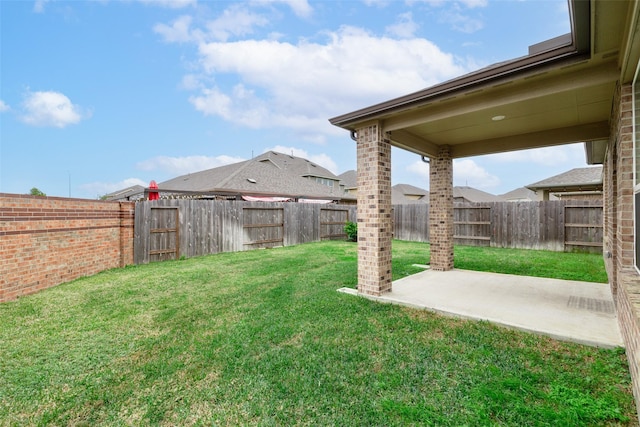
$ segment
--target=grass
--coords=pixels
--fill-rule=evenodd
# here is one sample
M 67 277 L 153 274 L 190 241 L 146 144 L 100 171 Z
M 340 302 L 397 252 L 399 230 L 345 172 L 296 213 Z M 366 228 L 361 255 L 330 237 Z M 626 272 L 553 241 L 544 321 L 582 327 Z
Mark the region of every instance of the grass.
M 514 425 L 634 425 L 635 412 L 626 360 L 622 350 L 607 350 L 572 344 L 476 322 L 441 317 L 427 312 L 378 303 L 336 292 L 337 288 L 356 285 L 356 244 L 344 242 L 323 242 L 278 249 L 226 254 L 110 270 L 0 306 L 0 425 L 387 425 Z M 424 262 L 428 245 L 394 241 L 394 278 L 421 270 L 410 265 Z M 461 268 L 480 256 L 458 247 L 456 264 Z M 501 265 L 506 261 L 488 252 L 481 257 Z
M 538 277 L 542 277 L 603 283 L 608 282 L 602 254 L 556 252 L 541 250 L 506 249 L 486 247 L 455 246 L 454 267 L 462 269 Z M 398 267 L 405 268 L 407 264 L 406 259 L 410 257 L 409 267 L 412 263 L 423 264 L 429 260 L 428 244 L 413 242 L 396 242 L 402 246 L 403 257 L 398 262 Z M 411 267 L 415 270 L 402 270 L 401 274 L 405 271 L 417 272 L 421 270 Z M 394 263 L 393 268 L 397 268 Z

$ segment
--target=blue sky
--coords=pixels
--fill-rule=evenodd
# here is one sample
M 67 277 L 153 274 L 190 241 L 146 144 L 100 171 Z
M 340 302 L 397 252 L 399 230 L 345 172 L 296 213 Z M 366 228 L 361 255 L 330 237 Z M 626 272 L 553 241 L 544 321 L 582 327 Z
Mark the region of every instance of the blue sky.
M 305 157 L 339 174 L 356 166 L 356 147 L 347 132 L 330 125 L 327 119 L 421 89 L 497 62 L 526 55 L 528 46 L 570 32 L 566 0 L 493 1 L 489 0 L 362 0 L 340 1 L 283 0 L 217 1 L 191 0 L 160 0 L 0 1 L 0 192 L 25 194 L 34 186 L 49 195 L 93 198 L 134 184 L 147 185 L 152 179 L 159 182 L 184 174 L 251 158 L 270 149 Z M 497 195 L 585 164 L 582 144 L 454 160 L 454 185 L 470 185 Z M 407 183 L 428 189 L 428 170 L 417 155 L 393 149 L 392 184 Z

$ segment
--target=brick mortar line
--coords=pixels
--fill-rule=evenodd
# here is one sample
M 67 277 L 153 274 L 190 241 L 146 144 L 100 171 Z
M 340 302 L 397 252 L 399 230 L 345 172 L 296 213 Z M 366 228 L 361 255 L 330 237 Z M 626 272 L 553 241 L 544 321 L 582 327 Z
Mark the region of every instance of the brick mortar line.
M 71 231 L 81 231 L 88 230 L 116 228 L 134 228 L 133 224 L 127 225 L 121 225 L 116 225 L 97 226 L 87 227 L 63 228 L 35 230 L 5 231 L 0 231 L 0 236 L 17 235 L 39 234 L 46 233 L 68 232 Z
M 116 219 L 123 219 L 129 217 L 124 217 L 116 215 L 110 215 L 108 216 L 10 216 L 6 217 L 0 216 L 0 221 L 7 222 L 44 221 L 58 221 L 67 220 L 71 221 L 86 220 L 93 220 Z

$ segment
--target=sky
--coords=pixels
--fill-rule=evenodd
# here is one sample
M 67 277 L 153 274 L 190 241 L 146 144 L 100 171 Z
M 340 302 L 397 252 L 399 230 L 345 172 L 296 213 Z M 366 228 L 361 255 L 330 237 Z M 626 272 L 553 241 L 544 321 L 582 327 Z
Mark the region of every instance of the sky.
M 176 0 L 0 0 L 0 193 L 27 194 L 34 187 L 51 196 L 94 199 L 132 185 L 148 186 L 150 181 L 162 182 L 177 176 L 248 159 L 271 150 L 307 158 L 337 174 L 356 168 L 356 146 L 347 131 L 331 125 L 328 119 L 420 90 L 495 63 L 527 55 L 528 46 L 570 32 L 567 0 L 259 0 L 237 1 Z M 454 160 L 454 184 L 471 186 L 493 194 L 501 194 L 586 164 L 583 143 L 562 146 Z M 428 189 L 428 166 L 414 153 L 392 149 L 392 184 L 405 183 Z

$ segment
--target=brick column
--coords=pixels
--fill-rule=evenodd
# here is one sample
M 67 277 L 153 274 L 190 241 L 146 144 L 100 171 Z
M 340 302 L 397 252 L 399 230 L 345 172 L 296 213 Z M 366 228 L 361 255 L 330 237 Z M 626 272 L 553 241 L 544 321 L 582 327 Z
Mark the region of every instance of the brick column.
M 454 259 L 453 234 L 454 229 L 453 222 L 453 163 L 450 153 L 449 146 L 440 146 L 437 157 L 430 160 L 430 182 L 429 225 L 430 247 L 431 256 L 430 263 L 431 269 L 439 271 L 445 271 L 453 269 Z
M 358 292 L 365 294 L 378 296 L 383 293 L 391 291 L 392 282 L 391 277 L 392 213 L 391 198 L 391 146 L 382 134 L 380 127 L 377 123 L 357 130 L 357 210 L 358 232 Z
M 135 206 L 135 202 L 120 202 L 120 210 L 119 214 L 120 224 L 120 267 L 134 264 L 134 228 Z

